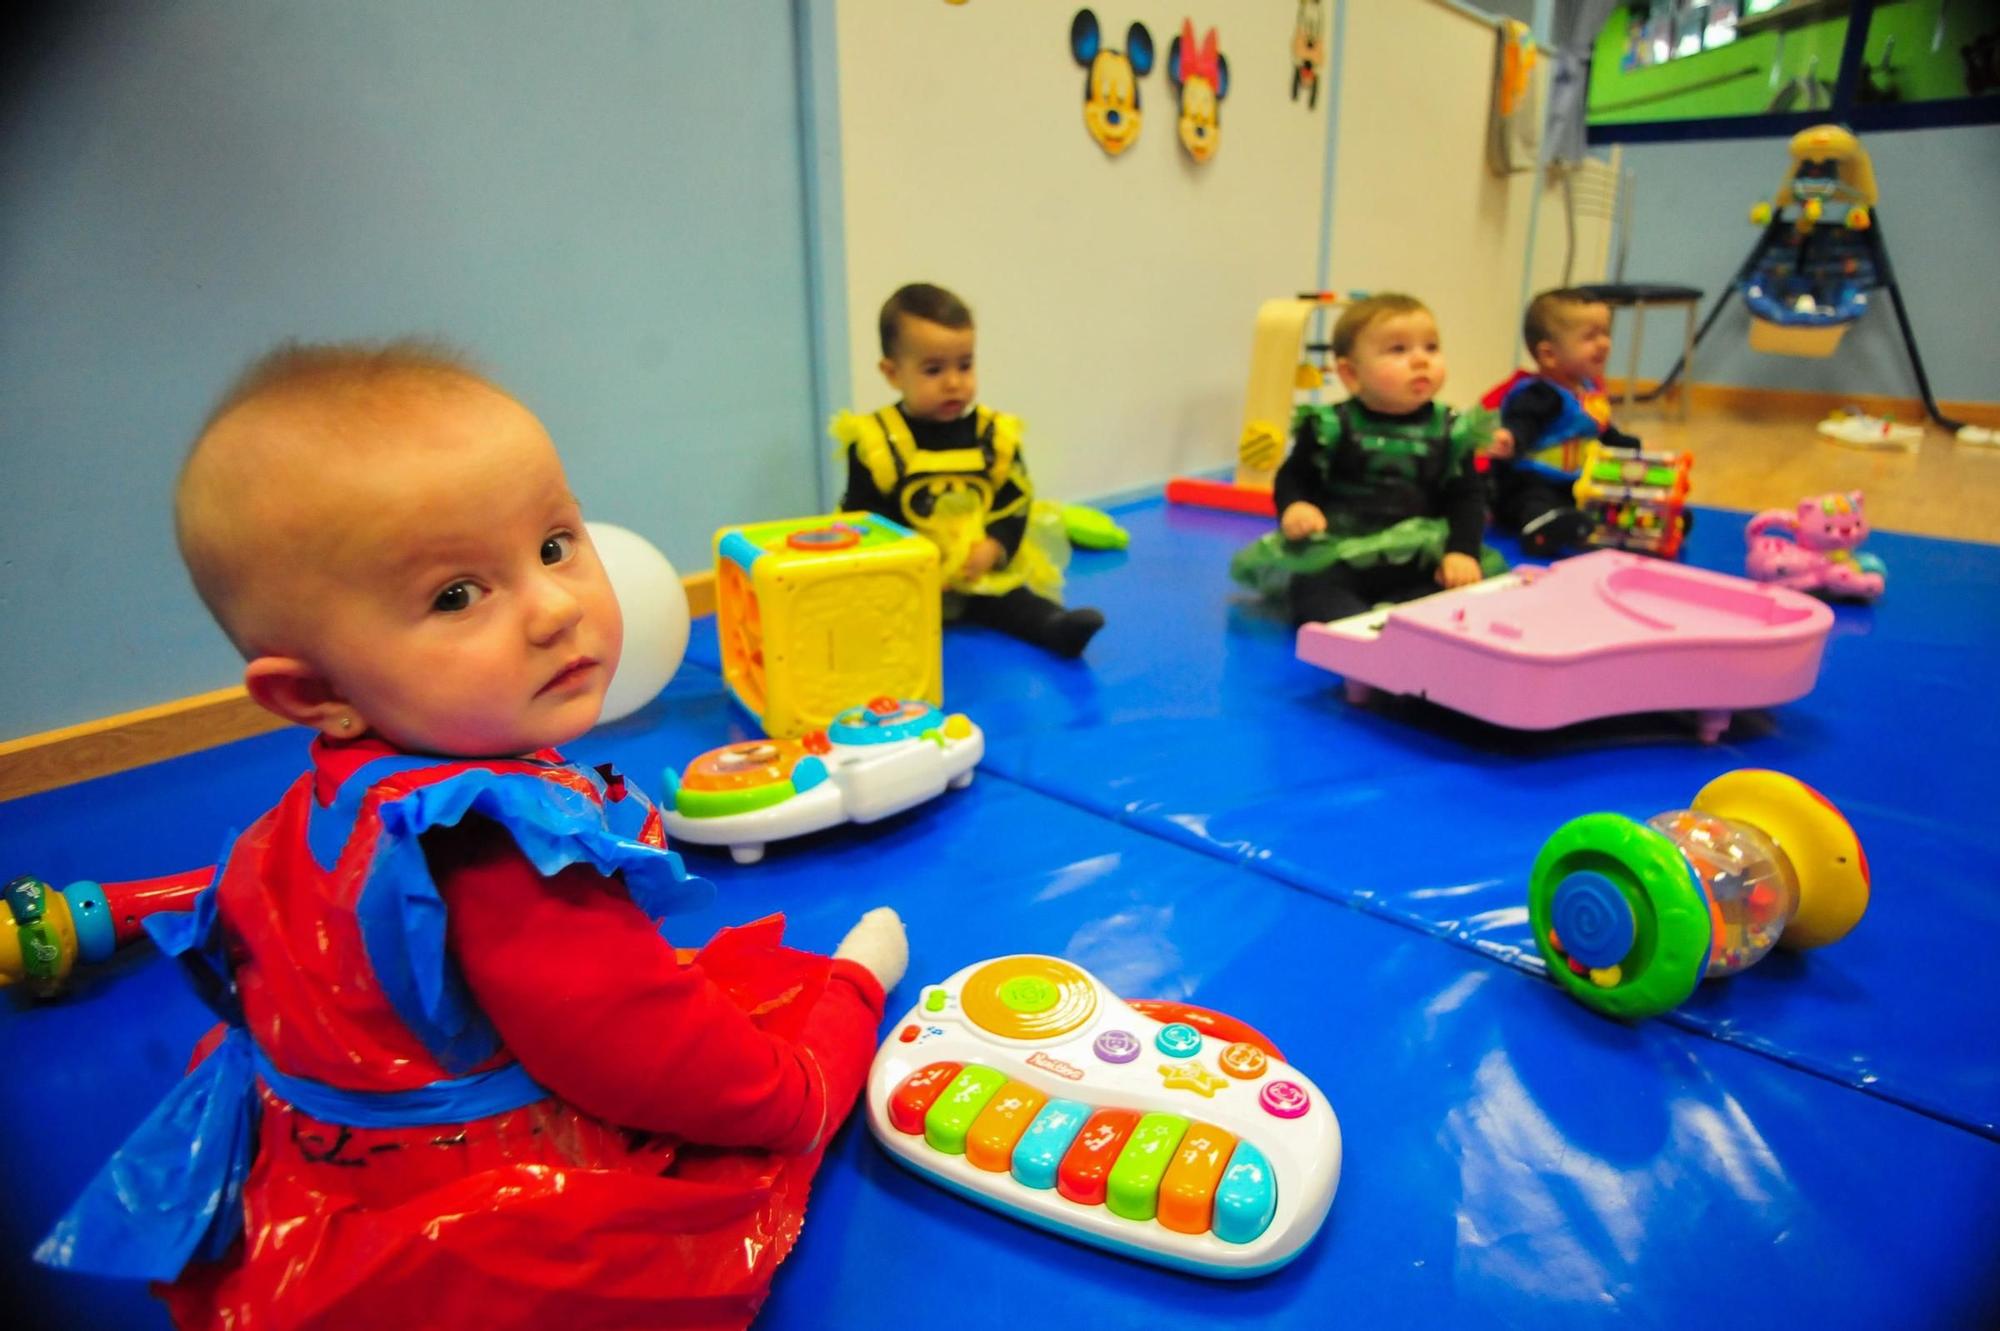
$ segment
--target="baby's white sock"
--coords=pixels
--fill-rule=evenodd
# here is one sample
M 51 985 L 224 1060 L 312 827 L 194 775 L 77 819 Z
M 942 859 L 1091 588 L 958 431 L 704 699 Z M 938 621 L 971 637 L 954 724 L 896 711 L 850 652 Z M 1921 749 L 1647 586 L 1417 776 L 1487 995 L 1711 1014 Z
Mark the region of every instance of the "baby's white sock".
M 835 950 L 834 957 L 854 961 L 870 971 L 878 980 L 886 993 L 894 988 L 906 971 L 908 963 L 908 944 L 903 923 L 894 908 L 883 906 L 870 910 L 851 928 Z

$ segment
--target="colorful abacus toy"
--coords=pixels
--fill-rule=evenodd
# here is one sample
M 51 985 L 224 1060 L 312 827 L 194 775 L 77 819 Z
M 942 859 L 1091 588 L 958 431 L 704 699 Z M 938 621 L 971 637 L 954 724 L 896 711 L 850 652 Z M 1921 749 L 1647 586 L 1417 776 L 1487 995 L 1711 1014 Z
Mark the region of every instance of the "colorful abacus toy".
M 1562 825 L 1543 846 L 1530 875 L 1530 922 L 1550 975 L 1577 1000 L 1612 1015 L 1635 1019 L 1667 1012 L 1688 998 L 1702 978 L 1732 975 L 1756 963 L 1776 945 L 1803 951 L 1840 940 L 1860 921 L 1869 900 L 1870 870 L 1857 837 L 1840 812 L 1816 790 L 1782 773 L 1746 768 L 1720 776 L 1697 793 L 1689 808 L 1659 814 L 1643 823 L 1612 813 L 1587 814 Z
M 1592 439 L 1587 446 L 1583 465 L 1573 490 L 1577 504 L 1595 524 L 1591 539 L 1592 545 L 1635 551 L 1669 559 L 1678 558 L 1689 520 L 1686 511 L 1692 459 L 1687 453 L 1611 450 Z
M 1127 1004 L 1074 964 L 1049 956 L 1015 955 L 970 966 L 925 990 L 876 1055 L 867 1090 L 869 1123 L 877 1139 L 899 1162 L 952 1190 L 1038 1227 L 1137 1258 L 1212 1276 L 1248 1278 L 1292 1260 L 1321 1227 L 1339 1180 L 1342 1144 L 1338 1122 L 1320 1089 L 1253 1030 L 1204 1009 L 1161 1003 Z

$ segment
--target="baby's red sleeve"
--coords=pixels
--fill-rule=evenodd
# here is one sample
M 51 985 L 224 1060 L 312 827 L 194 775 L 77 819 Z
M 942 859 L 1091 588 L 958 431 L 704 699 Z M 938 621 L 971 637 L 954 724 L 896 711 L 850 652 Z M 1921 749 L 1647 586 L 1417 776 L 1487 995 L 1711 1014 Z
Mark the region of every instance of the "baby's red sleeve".
M 424 839 L 432 870 L 448 909 L 447 943 L 470 989 L 506 1045 L 532 1076 L 556 1095 L 608 1122 L 703 1143 L 796 1153 L 812 1149 L 841 1122 L 865 1080 L 885 999 L 875 977 L 853 962 L 839 961 L 796 1041 L 763 1032 L 698 965 L 685 964 L 619 884 L 580 864 L 544 879 L 523 859 L 504 830 L 479 821 Z

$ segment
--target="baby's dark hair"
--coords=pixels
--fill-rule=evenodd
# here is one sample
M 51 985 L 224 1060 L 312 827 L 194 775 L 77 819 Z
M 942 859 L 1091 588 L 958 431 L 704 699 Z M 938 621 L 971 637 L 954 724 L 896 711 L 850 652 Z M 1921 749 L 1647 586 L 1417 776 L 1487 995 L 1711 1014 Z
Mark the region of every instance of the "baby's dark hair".
M 1555 339 L 1557 328 L 1567 311 L 1575 307 L 1602 303 L 1600 299 L 1582 288 L 1565 287 L 1543 291 L 1532 298 L 1523 316 L 1523 334 L 1526 348 L 1532 357 L 1539 342 Z
M 901 318 L 905 315 L 925 320 L 954 330 L 971 328 L 974 321 L 969 307 L 955 294 L 941 287 L 927 283 L 912 283 L 899 288 L 885 302 L 880 312 L 878 329 L 883 357 L 894 360 L 896 354 Z
M 1401 293 L 1385 292 L 1370 295 L 1345 307 L 1336 322 L 1331 342 L 1335 357 L 1349 357 L 1361 332 L 1379 320 L 1399 315 L 1428 311 L 1428 307 L 1415 297 Z

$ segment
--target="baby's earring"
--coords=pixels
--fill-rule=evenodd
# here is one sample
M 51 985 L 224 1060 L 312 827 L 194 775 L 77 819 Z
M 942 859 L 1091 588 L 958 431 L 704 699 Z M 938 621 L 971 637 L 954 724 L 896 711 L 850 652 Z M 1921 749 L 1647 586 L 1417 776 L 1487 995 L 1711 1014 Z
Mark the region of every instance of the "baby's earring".
M 339 719 L 338 724 L 340 730 L 345 733 L 351 730 L 354 724 L 354 717 L 350 714 L 342 714 Z

